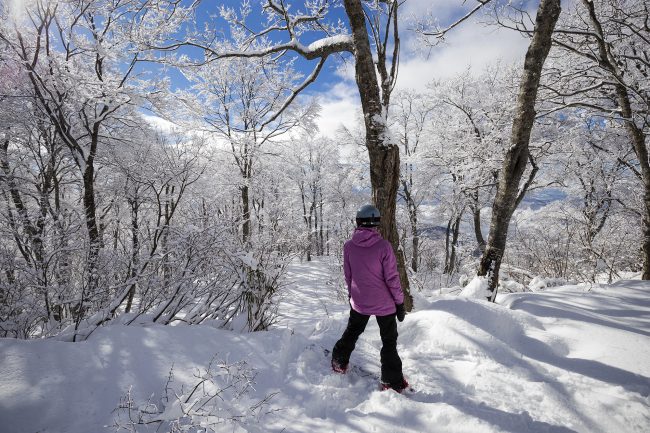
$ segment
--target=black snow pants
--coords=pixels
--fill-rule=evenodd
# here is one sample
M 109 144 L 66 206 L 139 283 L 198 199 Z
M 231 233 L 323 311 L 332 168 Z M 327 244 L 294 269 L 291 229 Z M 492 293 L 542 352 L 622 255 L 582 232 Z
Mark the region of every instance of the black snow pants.
M 397 351 L 397 340 L 398 334 L 397 329 L 396 314 L 385 316 L 375 316 L 379 326 L 382 343 L 381 355 L 381 381 L 388 384 L 399 386 L 403 383 L 402 363 Z M 360 335 L 364 332 L 366 326 L 369 320 L 370 316 L 358 313 L 351 308 L 348 324 L 341 338 L 337 342 L 333 348 L 332 357 L 336 361 L 343 366 L 347 366 L 352 352 Z

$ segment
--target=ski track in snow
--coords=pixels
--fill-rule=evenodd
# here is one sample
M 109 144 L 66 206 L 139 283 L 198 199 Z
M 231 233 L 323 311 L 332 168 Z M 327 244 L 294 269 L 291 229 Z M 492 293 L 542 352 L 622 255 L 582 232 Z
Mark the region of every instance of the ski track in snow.
M 567 286 L 536 293 L 501 295 L 497 304 L 450 296 L 426 298 L 416 295 L 416 308 L 399 327 L 398 347 L 406 375 L 415 390 L 404 395 L 378 389 L 380 337 L 376 322 L 372 318 L 350 361 L 357 368 L 345 375 L 332 373 L 324 349 L 330 349 L 345 328 L 349 306 L 337 299 L 326 261 L 293 263 L 279 310 L 280 318 L 272 331 L 242 335 L 205 326 L 143 327 L 110 326 L 100 329 L 84 343 L 0 339 L 0 433 L 91 433 L 109 431 L 120 396 L 131 386 L 134 396 L 141 399 L 162 390 L 172 363 L 176 383 L 191 384 L 195 368 L 204 368 L 213 356 L 231 362 L 243 360 L 257 370 L 256 387 L 250 396 L 232 404 L 241 408 L 274 392 L 269 413 L 255 428 L 259 431 L 292 433 L 343 432 L 482 432 L 615 433 L 650 432 L 650 282 L 624 281 L 608 286 L 597 286 L 588 291 L 583 286 Z M 223 425 L 223 432 L 245 432 L 243 426 Z

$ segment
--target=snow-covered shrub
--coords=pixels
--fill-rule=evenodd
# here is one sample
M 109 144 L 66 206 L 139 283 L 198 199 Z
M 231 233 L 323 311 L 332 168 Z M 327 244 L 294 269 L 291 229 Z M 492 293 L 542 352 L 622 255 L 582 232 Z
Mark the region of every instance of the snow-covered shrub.
M 490 296 L 490 292 L 488 290 L 488 279 L 483 276 L 475 276 L 463 289 L 460 293 L 459 296 L 467 298 L 478 299 L 484 300 Z
M 277 309 L 275 301 L 281 286 L 281 278 L 291 257 L 281 256 L 271 250 L 263 248 L 259 248 L 253 252 L 231 254 L 227 262 L 231 269 L 234 279 L 232 283 L 232 300 L 228 311 L 223 312 L 227 315 L 221 325 L 236 330 L 257 331 L 267 329 L 275 320 Z
M 0 338 L 19 338 L 23 339 L 28 338 L 35 333 L 42 324 L 44 320 L 43 311 L 39 309 L 38 304 L 31 295 L 26 294 L 26 288 L 18 284 L 11 286 L 0 283 Z
M 132 386 L 122 397 L 118 406 L 115 410 L 114 426 L 116 431 L 127 431 L 133 433 L 160 432 L 179 433 L 204 433 L 228 431 L 239 432 L 260 432 L 264 430 L 256 425 L 266 413 L 265 408 L 275 394 L 270 394 L 258 401 L 248 396 L 254 385 L 255 372 L 243 361 L 232 364 L 219 361 L 214 356 L 205 370 L 198 369 L 193 375 L 196 381 L 188 386 L 178 385 L 174 378 L 174 367 L 170 370 L 167 382 L 159 395 L 151 394 L 148 399 L 140 401 L 134 400 Z
M 550 287 L 563 286 L 561 285 L 571 284 L 571 282 L 565 279 L 561 278 L 546 278 L 537 276 L 532 279 L 528 285 L 528 288 L 532 291 L 538 291 Z
M 616 208 L 611 211 L 596 235 L 586 236 L 590 231 L 590 225 L 585 222 L 583 214 L 578 207 L 579 202 L 574 203 L 568 199 L 551 203 L 537 210 L 521 210 L 516 213 L 516 229 L 512 231 L 505 259 L 509 264 L 520 269 L 526 269 L 529 275 L 513 275 L 519 282 L 528 286 L 535 276 L 567 280 L 595 281 L 600 278 L 611 281 L 622 271 L 634 270 L 640 262 L 638 250 L 630 247 L 640 235 L 631 215 L 623 210 Z

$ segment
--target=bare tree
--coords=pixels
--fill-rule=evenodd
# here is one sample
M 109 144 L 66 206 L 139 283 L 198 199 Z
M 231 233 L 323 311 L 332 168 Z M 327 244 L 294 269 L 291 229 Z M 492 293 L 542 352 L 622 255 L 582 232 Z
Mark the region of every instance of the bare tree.
M 303 105 L 296 102 L 284 108 L 281 115 L 276 115 L 287 89 L 294 83 L 297 72 L 288 65 L 280 65 L 269 57 L 256 58 L 227 58 L 184 72 L 193 84 L 189 92 L 180 93 L 179 97 L 190 111 L 188 121 L 192 130 L 204 130 L 218 140 L 227 142 L 228 151 L 240 174 L 239 184 L 241 212 L 241 236 L 243 245 L 250 244 L 254 226 L 252 219 L 254 205 L 261 205 L 261 201 L 255 202 L 254 183 L 259 171 L 260 160 L 270 145 L 298 127 L 306 128 L 313 127 L 312 119 L 317 113 L 318 107 L 314 100 Z M 238 29 L 234 28 L 235 39 L 232 51 L 244 46 L 255 48 Z M 177 113 L 169 113 L 172 118 Z
M 570 12 L 560 24 L 552 42 L 558 47 L 558 67 L 549 74 L 545 81 L 545 88 L 548 92 L 549 112 L 568 109 L 581 109 L 605 119 L 613 119 L 622 123 L 627 134 L 630 147 L 636 157 L 636 162 L 629 166 L 642 186 L 643 196 L 641 249 L 643 258 L 642 279 L 650 279 L 650 155 L 648 137 L 650 129 L 650 53 L 650 29 L 648 25 L 650 14 L 648 2 L 640 0 L 607 0 L 600 2 L 581 0 L 574 4 Z
M 431 120 L 434 105 L 423 95 L 419 95 L 413 92 L 400 92 L 396 95 L 395 102 L 391 108 L 391 125 L 395 131 L 395 135 L 400 144 L 403 157 L 402 166 L 400 172 L 400 187 L 397 194 L 405 203 L 409 221 L 411 240 L 411 254 L 410 267 L 414 273 L 418 271 L 420 260 L 420 229 L 419 218 L 420 206 L 427 194 L 434 174 L 425 165 L 425 160 L 423 156 L 428 150 L 427 133 L 426 128 Z
M 89 245 L 87 261 L 87 288 L 93 291 L 97 284 L 97 259 L 103 243 L 99 222 L 95 190 L 95 161 L 99 146 L 107 133 L 106 126 L 132 99 L 127 87 L 128 79 L 137 60 L 137 54 L 124 58 L 125 41 L 116 36 L 118 17 L 126 12 L 121 4 L 115 7 L 98 1 L 80 2 L 65 1 L 57 3 L 35 0 L 26 3 L 19 22 L 8 23 L 0 27 L 0 38 L 8 47 L 26 73 L 33 88 L 36 103 L 54 127 L 63 143 L 69 148 L 83 180 L 83 193 L 82 198 Z M 128 66 L 125 72 L 118 71 L 111 63 L 117 52 Z
M 492 215 L 489 235 L 485 251 L 479 264 L 478 275 L 487 277 L 490 294 L 487 300 L 494 301 L 497 291 L 499 271 L 505 249 L 510 219 L 520 200 L 520 182 L 529 160 L 529 141 L 536 114 L 535 105 L 543 66 L 551 47 L 552 34 L 561 11 L 560 0 L 541 0 L 537 14 L 532 39 L 526 54 L 510 141 L 511 145 L 506 154 L 499 175 L 496 195 L 492 208 Z
M 205 37 L 197 38 L 197 34 L 166 42 L 152 43 L 150 47 L 160 50 L 174 51 L 186 46 L 198 47 L 204 50 L 205 58 L 200 64 L 233 57 L 260 57 L 291 54 L 317 62 L 311 73 L 299 84 L 288 92 L 286 98 L 274 115 L 269 117 L 260 127 L 272 122 L 295 100 L 297 95 L 316 79 L 329 56 L 340 53 L 352 53 L 355 61 L 355 77 L 360 96 L 366 132 L 365 141 L 369 157 L 373 201 L 382 214 L 381 232 L 391 243 L 396 254 L 402 288 L 406 294 L 405 306 L 410 311 L 412 304 L 404 256 L 400 248 L 396 220 L 396 202 L 399 185 L 399 145 L 392 140 L 387 121 L 390 98 L 397 77 L 400 43 L 398 20 L 399 0 L 389 0 L 369 2 L 359 0 L 344 0 L 343 4 L 349 23 L 350 34 L 339 24 L 331 24 L 326 21 L 331 2 L 325 1 L 306 2 L 303 10 L 295 9 L 283 2 L 275 0 L 268 0 L 263 3 L 263 9 L 267 15 L 267 26 L 261 29 L 252 29 L 239 17 L 248 13 L 247 4 L 240 15 L 231 9 L 222 8 L 222 15 L 232 23 L 248 31 L 251 43 L 255 40 L 266 40 L 264 48 L 231 51 L 223 49 L 216 32 Z M 308 45 L 301 43 L 300 36 L 305 30 L 318 32 L 324 36 Z

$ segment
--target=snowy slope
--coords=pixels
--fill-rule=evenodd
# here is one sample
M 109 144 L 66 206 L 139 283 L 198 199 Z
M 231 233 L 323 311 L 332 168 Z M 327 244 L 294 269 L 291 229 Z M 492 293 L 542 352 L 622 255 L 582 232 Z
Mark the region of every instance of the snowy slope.
M 254 391 L 230 404 L 231 412 L 244 408 L 275 392 L 260 423 L 249 427 L 227 424 L 218 431 L 319 432 L 649 432 L 650 427 L 650 283 L 631 280 L 594 288 L 567 286 L 538 293 L 515 294 L 500 297 L 498 305 L 450 296 L 417 301 L 418 309 L 400 325 L 399 349 L 407 376 L 416 389 L 409 395 L 377 391 L 380 340 L 376 323 L 372 319 L 351 358 L 356 370 L 345 376 L 331 374 L 324 348 L 331 348 L 345 326 L 347 306 L 336 299 L 325 262 L 294 264 L 290 271 L 291 282 L 280 307 L 281 318 L 275 330 L 253 334 L 238 334 L 203 326 L 105 327 L 83 343 L 0 339 L 0 433 L 45 432 L 88 433 L 109 431 L 120 397 L 131 387 L 136 400 L 162 391 L 173 363 L 175 385 L 195 383 L 196 368 L 204 368 L 214 355 L 228 362 L 244 360 L 258 372 Z

